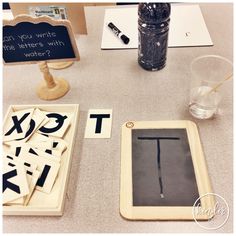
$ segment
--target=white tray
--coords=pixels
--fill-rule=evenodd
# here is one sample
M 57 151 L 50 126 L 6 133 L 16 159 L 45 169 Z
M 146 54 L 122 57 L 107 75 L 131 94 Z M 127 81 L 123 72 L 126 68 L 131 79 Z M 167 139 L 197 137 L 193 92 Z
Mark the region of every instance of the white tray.
M 78 120 L 79 114 L 79 104 L 55 104 L 51 105 L 39 104 L 37 105 L 14 105 L 10 106 L 4 119 L 4 124 L 7 119 L 12 112 L 29 108 L 37 108 L 41 109 L 45 111 L 58 112 L 71 112 L 73 115 L 71 125 L 65 135 L 64 140 L 68 143 L 68 147 L 62 156 L 61 163 L 58 175 L 50 195 L 36 190 L 32 196 L 27 206 L 3 206 L 3 215 L 48 215 L 61 216 L 63 213 L 66 193 L 69 176 L 73 150 L 74 142 L 77 131 Z

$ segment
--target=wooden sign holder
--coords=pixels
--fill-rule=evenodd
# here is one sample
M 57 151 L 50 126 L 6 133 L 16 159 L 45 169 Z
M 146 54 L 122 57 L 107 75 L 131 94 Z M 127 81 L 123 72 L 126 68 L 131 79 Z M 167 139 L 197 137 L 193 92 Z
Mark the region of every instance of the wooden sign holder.
M 72 62 L 68 61 L 64 61 L 66 62 L 58 62 L 52 63 L 48 63 L 48 68 L 56 70 L 64 69 L 69 67 L 73 65 L 74 62 L 70 61 Z
M 48 63 L 48 68 L 56 70 L 64 69 L 70 67 L 72 65 L 73 65 L 74 62 L 64 61 L 66 62 L 58 62 L 52 63 Z M 14 7 L 15 9 L 15 5 L 13 2 L 12 4 Z M 20 5 L 16 3 L 17 5 L 17 6 L 19 5 L 20 7 Z M 12 18 L 9 19 L 12 20 Z
M 12 65 L 19 64 L 26 64 L 39 63 L 39 67 L 41 72 L 43 73 L 44 79 L 37 88 L 37 94 L 41 99 L 46 100 L 52 100 L 57 99 L 63 96 L 68 92 L 70 87 L 67 81 L 61 78 L 54 78 L 49 71 L 49 68 L 58 69 L 66 68 L 72 65 L 74 61 L 80 60 L 79 52 L 76 43 L 73 31 L 70 22 L 67 20 L 54 20 L 47 16 L 33 17 L 26 15 L 19 15 L 12 20 L 7 20 L 3 21 L 3 26 L 15 26 L 19 23 L 24 22 L 29 22 L 34 24 L 43 23 L 47 23 L 53 26 L 66 26 L 68 33 L 75 57 L 67 58 L 51 59 L 49 58 L 44 61 L 40 62 L 35 60 L 36 61 L 19 61 L 7 62 L 6 63 L 4 59 L 4 64 Z
M 67 81 L 61 78 L 53 78 L 53 77 L 50 72 L 48 67 L 47 62 L 44 61 L 39 63 L 39 67 L 41 72 L 43 73 L 44 79 L 39 85 L 37 89 L 37 94 L 41 99 L 46 100 L 53 100 L 61 97 L 65 95 L 69 90 L 69 85 Z

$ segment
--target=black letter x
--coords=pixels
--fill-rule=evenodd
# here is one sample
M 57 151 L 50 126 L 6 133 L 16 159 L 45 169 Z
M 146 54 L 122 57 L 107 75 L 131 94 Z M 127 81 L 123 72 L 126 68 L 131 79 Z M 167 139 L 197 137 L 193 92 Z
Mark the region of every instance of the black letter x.
M 16 129 L 18 133 L 22 133 L 23 131 L 20 124 L 25 120 L 30 113 L 25 113 L 21 119 L 19 121 L 17 117 L 18 116 L 12 116 L 12 119 L 14 124 L 13 127 L 4 135 L 7 136 L 9 135 Z

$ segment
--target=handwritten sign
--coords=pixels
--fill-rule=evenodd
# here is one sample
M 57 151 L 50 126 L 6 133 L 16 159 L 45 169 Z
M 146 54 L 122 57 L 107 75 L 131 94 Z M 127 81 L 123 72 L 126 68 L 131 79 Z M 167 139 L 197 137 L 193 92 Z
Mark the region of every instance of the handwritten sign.
M 3 58 L 5 63 L 19 64 L 20 63 L 32 63 L 40 61 L 48 61 L 46 62 L 54 61 L 79 60 L 79 54 L 71 27 L 70 22 L 66 20 L 53 20 L 52 18 L 45 16 L 34 18 L 26 15 L 22 15 L 17 17 L 13 20 L 3 22 Z

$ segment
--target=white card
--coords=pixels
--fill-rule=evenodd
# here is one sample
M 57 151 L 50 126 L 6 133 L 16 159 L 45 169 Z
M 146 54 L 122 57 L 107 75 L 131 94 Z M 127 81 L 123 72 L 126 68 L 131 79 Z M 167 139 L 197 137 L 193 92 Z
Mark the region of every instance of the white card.
M 60 159 L 62 155 L 62 153 L 66 150 L 67 146 L 67 144 L 64 140 L 57 138 L 59 139 L 55 139 L 55 137 L 50 138 L 52 141 L 52 146 L 51 148 L 39 147 L 36 148 L 42 151 L 52 155 L 53 156 L 55 156 L 59 158 L 60 161 L 62 159 Z
M 168 42 L 168 47 L 175 47 L 198 46 L 209 46 L 213 45 L 210 35 L 207 28 L 202 14 L 199 5 L 191 5 L 175 4 L 171 4 L 171 10 L 169 31 Z M 138 10 L 136 5 L 131 7 L 123 8 L 118 8 L 106 9 L 104 19 L 103 31 L 101 47 L 103 49 L 119 49 L 138 48 Z M 128 44 L 124 44 L 107 26 L 110 21 L 119 28 L 123 34 L 130 38 L 130 42 Z
M 64 135 L 71 123 L 72 116 L 74 116 L 70 113 L 69 113 L 61 112 L 63 113 L 49 112 L 45 112 L 45 113 L 49 119 L 49 122 L 47 123 L 43 126 L 39 128 L 38 132 L 44 134 L 57 137 L 63 137 Z
M 26 170 L 26 175 L 29 189 L 29 193 L 23 197 L 17 199 L 9 202 L 8 201 L 7 205 L 27 205 L 28 202 L 32 194 L 37 181 L 41 173 L 34 168 L 29 167 L 24 165 L 24 166 Z M 8 162 L 8 165 L 11 166 L 15 166 L 14 162 Z
M 42 124 L 44 124 L 48 122 L 49 120 L 45 114 L 45 113 L 41 111 L 37 108 L 35 110 L 34 108 L 33 114 L 31 119 L 26 133 L 24 137 L 24 138 L 16 140 L 12 140 L 11 142 L 6 142 L 7 145 L 13 145 L 11 144 L 19 145 L 19 143 L 23 143 L 27 141 L 30 137 L 31 135 L 35 133 L 35 132 L 39 127 Z
M 21 165 L 22 164 L 21 160 L 19 159 L 20 158 L 11 153 L 4 153 L 3 156 L 3 160 L 7 162 L 7 163 L 11 162 L 16 163 L 20 161 Z M 24 168 L 25 168 L 27 172 L 28 169 L 35 170 L 37 169 L 37 164 L 33 163 L 23 163 L 24 164 Z
M 46 136 L 39 133 L 35 132 L 30 138 L 27 142 L 27 144 L 36 148 L 51 149 L 53 146 L 53 140 L 48 137 L 46 137 Z
M 23 110 L 17 111 L 12 113 L 10 117 L 9 117 L 4 125 L 3 132 L 3 140 L 4 142 L 11 141 L 17 139 L 21 139 L 25 137 L 26 133 L 28 130 L 29 126 L 33 113 L 34 109 L 26 109 L 28 110 Z
M 47 156 L 48 154 L 54 157 L 54 158 L 56 157 L 55 161 L 56 159 L 59 163 L 60 162 L 62 154 L 62 152 L 54 149 L 53 148 L 51 149 L 36 148 L 35 147 L 37 153 L 37 149 L 38 150 L 43 153 L 46 153 Z
M 213 44 L 212 40 L 209 33 L 206 25 L 199 5 L 179 5 L 177 4 L 175 5 L 171 4 L 172 8 L 171 15 L 169 35 L 168 44 L 169 47 L 173 47 L 194 46 L 212 46 Z
M 28 194 L 29 193 L 29 189 L 26 175 L 26 171 L 24 167 L 23 163 L 14 162 L 15 166 L 9 166 L 7 161 L 5 161 L 3 167 L 3 180 L 2 178 L 3 184 L 3 189 L 2 187 L 3 194 L 2 196 L 3 204 L 20 198 Z
M 28 144 L 32 147 L 34 147 L 40 150 L 50 154 L 54 156 L 61 157 L 62 153 L 66 150 L 67 146 L 67 142 L 62 139 L 51 136 L 46 137 L 45 135 L 40 134 L 36 132 L 30 139 L 27 143 Z
M 112 109 L 90 109 L 88 112 L 88 114 L 85 132 L 85 138 L 109 138 L 111 137 L 112 117 Z
M 56 162 L 60 162 L 60 156 L 53 156 L 53 155 L 39 149 L 32 147 L 26 143 L 19 146 L 12 145 L 11 148 L 11 153 L 12 153 L 16 156 L 20 156 L 22 152 L 29 153 L 33 155 L 35 155 L 36 158 L 42 158 L 40 157 L 48 158 L 48 159 Z
M 24 164 L 24 167 L 26 171 L 26 177 L 28 184 L 29 189 L 29 193 L 23 197 L 17 199 L 6 203 L 8 204 L 6 205 L 27 205 L 33 193 L 36 186 L 38 180 L 41 174 L 42 173 L 38 170 L 37 169 L 37 164 L 33 163 L 28 163 L 22 160 L 17 157 L 7 153 L 4 153 L 4 162 L 13 167 L 15 164 L 16 163 Z M 21 160 L 20 162 L 18 161 Z
M 31 125 L 30 130 L 28 130 L 28 135 L 24 140 L 24 142 L 29 139 L 31 135 L 35 133 L 35 132 L 39 127 L 42 124 L 44 124 L 48 122 L 49 120 L 45 114 L 45 113 L 40 110 L 41 109 L 36 108 L 33 113 L 32 120 L 33 120 Z
M 60 138 L 56 137 L 51 137 L 53 141 L 53 148 L 56 150 L 60 151 L 62 153 L 67 149 L 68 143 L 64 140 Z
M 37 158 L 36 155 L 26 152 L 21 152 L 19 156 L 19 160 L 23 162 L 26 162 L 32 164 L 37 164 L 38 168 L 37 168 L 41 173 L 41 175 L 37 183 L 36 189 L 43 192 L 48 193 L 50 193 L 57 176 L 59 169 L 60 165 L 59 163 L 48 158 L 43 157 Z
M 29 194 L 27 194 L 24 198 L 24 205 L 27 205 L 36 187 L 37 182 L 40 177 L 41 173 L 41 172 L 37 170 L 33 170 L 31 175 L 29 174 L 27 174 L 27 177 L 29 185 Z
M 6 203 L 4 204 L 8 206 L 11 205 L 23 205 L 24 203 L 24 197 L 26 196 L 22 197 L 21 197 L 12 201 L 10 201 Z

